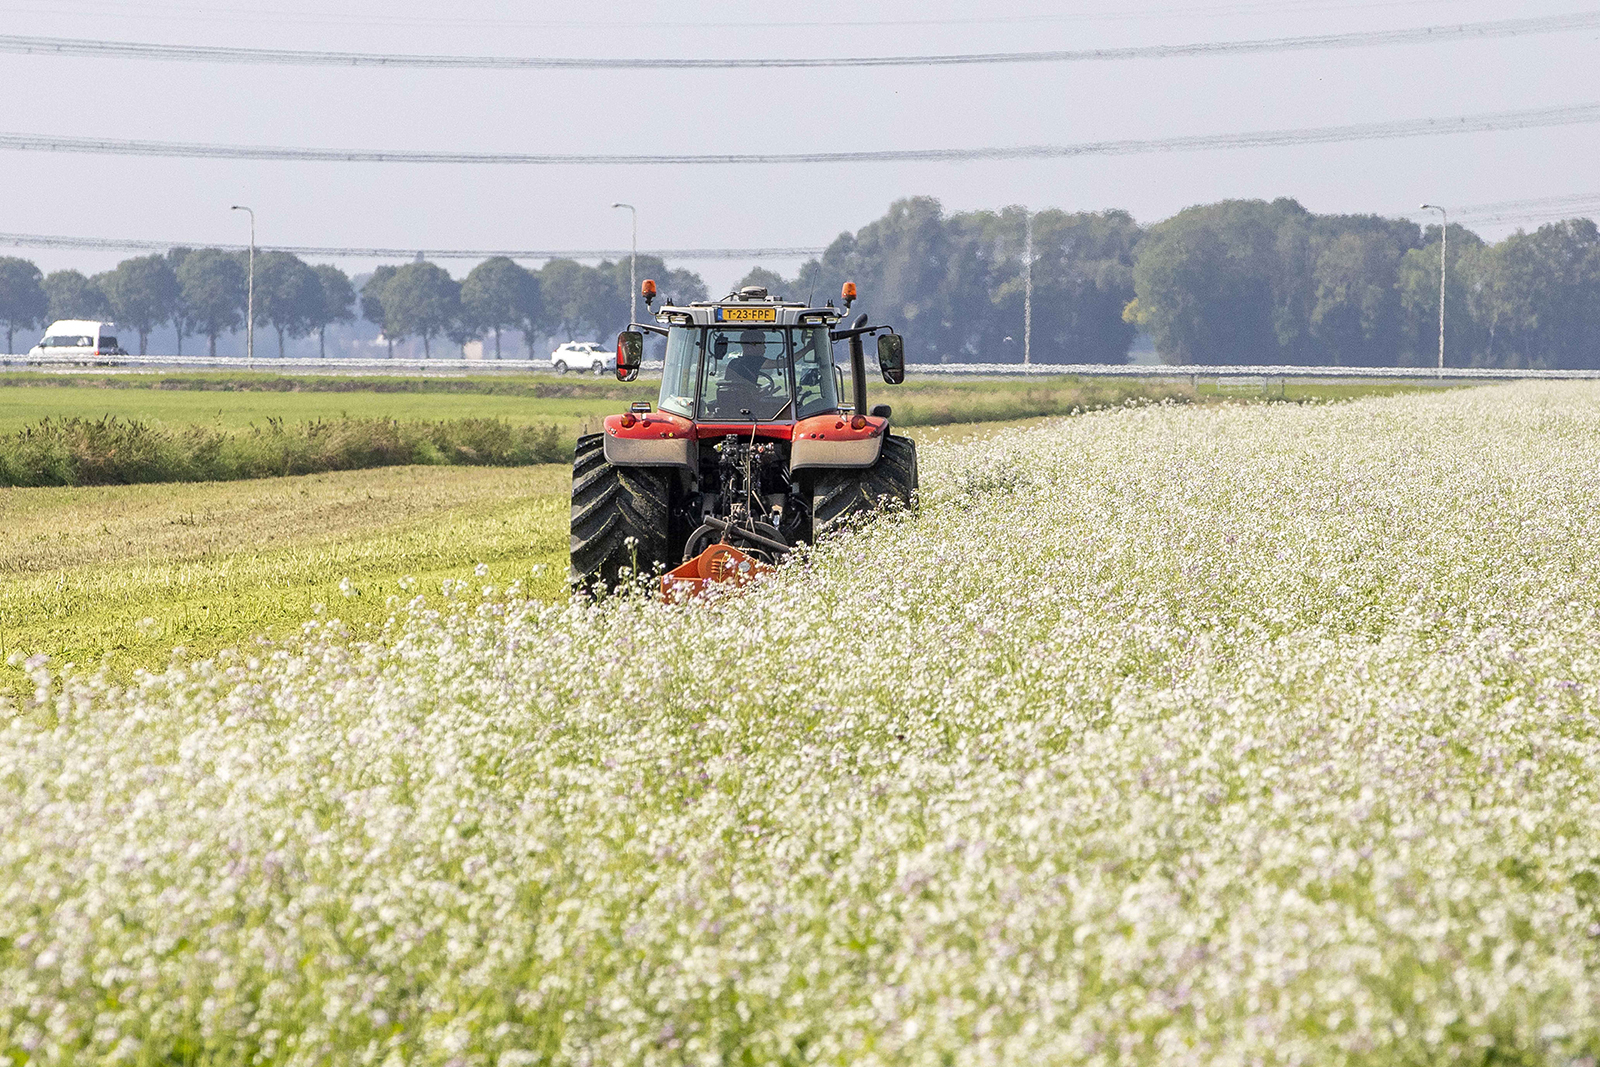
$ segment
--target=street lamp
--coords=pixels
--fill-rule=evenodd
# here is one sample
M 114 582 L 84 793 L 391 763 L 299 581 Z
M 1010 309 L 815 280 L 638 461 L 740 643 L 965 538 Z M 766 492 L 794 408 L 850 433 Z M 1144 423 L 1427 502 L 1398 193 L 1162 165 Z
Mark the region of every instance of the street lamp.
M 1448 231 L 1447 210 L 1443 207 L 1424 203 L 1420 206 L 1420 210 L 1438 210 L 1441 215 L 1441 264 L 1439 346 L 1438 369 L 1441 378 L 1444 365 L 1445 341 L 1445 300 L 1446 258 Z
M 1024 207 L 1025 215 L 1025 247 L 1024 252 L 1025 270 L 1023 366 L 1031 366 L 1031 330 L 1033 275 L 1033 222 L 1031 210 Z
M 633 205 L 622 203 L 613 203 L 612 208 L 625 208 L 629 210 L 632 216 L 632 250 L 630 258 L 630 300 L 629 321 L 630 325 L 634 321 L 638 291 L 636 273 L 637 247 L 637 212 Z
M 247 206 L 233 205 L 230 210 L 245 210 L 250 216 L 250 240 L 248 260 L 247 299 L 247 361 L 249 368 L 253 370 L 253 267 L 255 247 L 255 218 L 253 210 Z

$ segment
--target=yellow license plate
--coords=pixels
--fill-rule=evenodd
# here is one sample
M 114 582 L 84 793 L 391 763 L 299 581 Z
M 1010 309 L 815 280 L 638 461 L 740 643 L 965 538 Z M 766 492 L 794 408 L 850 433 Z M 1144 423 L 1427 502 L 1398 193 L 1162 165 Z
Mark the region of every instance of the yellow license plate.
M 720 320 L 727 322 L 776 322 L 776 308 L 768 307 L 721 307 L 719 311 Z

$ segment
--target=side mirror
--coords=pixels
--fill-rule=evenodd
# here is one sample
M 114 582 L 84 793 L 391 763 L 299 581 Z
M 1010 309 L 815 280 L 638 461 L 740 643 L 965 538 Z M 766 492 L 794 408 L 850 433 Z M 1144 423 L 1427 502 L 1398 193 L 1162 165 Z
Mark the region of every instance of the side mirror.
M 893 333 L 879 334 L 877 341 L 877 356 L 880 369 L 884 380 L 887 384 L 896 385 L 903 383 L 905 375 L 904 343 L 903 336 Z
M 643 356 L 644 342 L 643 332 L 638 331 L 624 331 L 618 335 L 616 354 L 616 376 L 619 381 L 630 382 L 637 379 Z

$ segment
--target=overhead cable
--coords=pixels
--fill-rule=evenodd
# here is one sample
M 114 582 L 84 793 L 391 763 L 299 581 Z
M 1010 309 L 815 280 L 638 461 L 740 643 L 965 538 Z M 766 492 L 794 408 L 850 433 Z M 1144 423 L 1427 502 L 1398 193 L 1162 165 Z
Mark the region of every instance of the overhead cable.
M 762 58 L 737 56 L 688 57 L 672 56 L 578 58 L 348 52 L 164 44 L 6 34 L 0 36 L 0 53 L 236 64 L 392 68 L 532 70 L 662 70 L 796 68 L 855 68 L 1058 63 L 1204 57 L 1496 39 L 1588 29 L 1600 26 L 1600 10 L 1569 14 L 1386 30 L 1182 44 L 1040 51 L 833 57 L 811 56 Z
M 464 259 L 479 260 L 497 257 L 538 260 L 561 258 L 584 260 L 627 257 L 629 249 L 456 249 L 332 246 L 272 245 L 257 244 L 256 252 L 284 252 L 305 256 L 372 259 L 410 259 L 419 255 L 432 259 Z M 140 239 L 82 237 L 20 233 L 0 233 L 0 245 L 16 247 L 162 252 L 175 247 L 205 247 L 237 252 L 246 251 L 246 245 Z M 670 260 L 800 259 L 822 254 L 823 247 L 757 247 L 753 248 L 696 248 L 649 250 L 644 252 Z
M 497 32 L 515 29 L 600 29 L 612 31 L 710 30 L 767 32 L 779 29 L 823 28 L 833 30 L 874 27 L 934 27 L 976 25 L 1146 21 L 1154 19 L 1227 17 L 1262 13 L 1275 15 L 1370 9 L 1438 7 L 1438 0 L 1257 0 L 1198 6 L 1128 8 L 1107 12 L 1061 12 L 1014 15 L 981 14 L 961 17 L 767 18 L 756 21 L 732 21 L 725 17 L 709 20 L 628 18 L 620 19 L 567 18 L 517 19 L 473 16 L 459 12 L 418 16 L 391 13 L 272 10 L 269 18 L 274 24 L 388 26 L 438 26 L 484 28 Z M 162 4 L 158 10 L 147 4 L 98 3 L 81 0 L 51 0 L 43 5 L 5 0 L 0 11 L 58 14 L 68 11 L 87 11 L 99 19 L 120 18 L 144 22 L 159 20 L 183 22 L 261 20 L 261 10 L 212 4 Z
M 1487 216 L 1517 218 L 1547 217 L 1568 211 L 1592 208 L 1600 204 L 1600 194 L 1586 193 L 1546 197 L 1511 200 L 1463 206 L 1453 213 L 1460 217 L 1481 218 Z
M 1373 123 L 1147 139 L 1108 140 L 1062 144 L 991 147 L 705 154 L 515 153 L 318 148 L 213 144 L 0 133 L 0 150 L 145 157 L 314 162 L 546 166 L 774 165 L 1037 160 L 1356 142 L 1593 124 L 1600 121 L 1600 103 L 1443 118 L 1422 118 Z

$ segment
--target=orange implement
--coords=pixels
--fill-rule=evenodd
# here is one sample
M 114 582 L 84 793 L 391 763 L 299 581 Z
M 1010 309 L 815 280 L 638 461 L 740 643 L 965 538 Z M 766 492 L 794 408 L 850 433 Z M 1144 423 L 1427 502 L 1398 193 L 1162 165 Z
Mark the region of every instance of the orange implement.
M 771 572 L 773 568 L 729 545 L 720 543 L 712 545 L 698 555 L 663 575 L 661 579 L 662 597 L 669 599 L 691 597 L 701 592 L 711 583 L 727 583 L 733 586 L 744 585 L 760 575 Z

